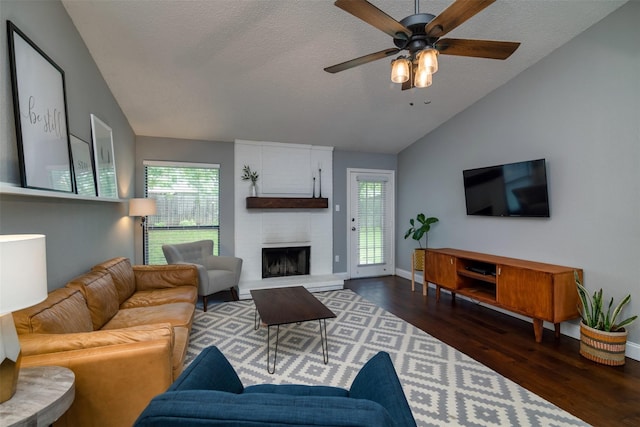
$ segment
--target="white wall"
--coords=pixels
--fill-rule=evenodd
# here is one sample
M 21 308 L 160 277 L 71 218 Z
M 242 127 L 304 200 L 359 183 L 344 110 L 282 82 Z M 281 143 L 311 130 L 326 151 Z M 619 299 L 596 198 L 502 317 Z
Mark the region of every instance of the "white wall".
M 640 314 L 640 288 L 638 269 L 640 258 L 640 77 L 640 2 L 630 2 L 606 18 L 401 153 L 398 160 L 398 224 L 397 265 L 408 271 L 413 243 L 401 238 L 410 218 L 420 211 L 441 218 L 429 235 L 429 247 L 451 247 L 584 268 L 586 286 L 591 289 L 604 288 L 606 294 L 618 300 L 630 292 L 633 300 L 623 314 Z M 548 219 L 492 218 L 466 216 L 462 176 L 462 169 L 546 157 L 552 216 Z M 640 321 L 630 327 L 630 341 L 640 344 Z
M 95 114 L 112 128 L 119 196 L 123 199 L 133 198 L 134 152 L 135 137 L 127 120 L 108 87 L 84 43 L 60 1 L 44 1 L 0 0 L 0 120 L 0 181 L 20 186 L 20 174 L 9 68 L 6 20 L 10 20 L 64 70 L 67 102 L 68 128 L 69 132 L 87 142 L 91 141 L 90 114 Z M 48 284 L 49 290 L 61 287 L 69 280 L 86 271 L 92 266 L 111 257 L 122 256 L 134 258 L 134 219 L 128 217 L 127 202 L 119 203 L 0 194 L 0 234 L 27 233 L 46 234 Z

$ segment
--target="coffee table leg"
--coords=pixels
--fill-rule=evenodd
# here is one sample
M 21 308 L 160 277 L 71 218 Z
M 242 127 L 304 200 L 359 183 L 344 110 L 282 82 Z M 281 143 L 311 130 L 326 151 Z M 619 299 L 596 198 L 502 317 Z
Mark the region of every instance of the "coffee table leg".
M 276 328 L 276 339 L 273 364 L 273 369 L 270 369 L 270 334 L 271 326 L 267 327 L 268 331 L 267 342 L 267 370 L 269 374 L 274 374 L 275 372 L 278 348 L 279 334 L 279 326 L 281 325 L 277 325 Z
M 257 308 L 254 311 L 254 330 L 258 330 L 259 328 L 260 323 L 260 319 Z
M 319 319 L 320 333 L 321 341 L 323 352 L 323 360 L 324 364 L 328 364 L 328 340 L 326 324 L 326 319 Z M 324 324 L 324 337 L 323 334 L 323 322 Z

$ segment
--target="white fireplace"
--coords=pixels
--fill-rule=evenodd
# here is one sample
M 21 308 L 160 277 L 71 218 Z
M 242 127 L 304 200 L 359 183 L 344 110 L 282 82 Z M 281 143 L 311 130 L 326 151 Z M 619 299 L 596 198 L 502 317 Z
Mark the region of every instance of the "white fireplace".
M 344 284 L 343 278 L 332 273 L 333 248 L 332 233 L 332 171 L 333 148 L 298 144 L 235 140 L 235 254 L 243 259 L 243 267 L 239 287 L 239 298 L 250 298 L 250 289 L 303 285 L 311 291 L 342 289 Z M 251 195 L 249 183 L 240 179 L 240 172 L 245 165 L 259 173 L 257 187 L 258 197 L 291 197 L 302 198 L 321 197 L 329 199 L 328 208 L 320 209 L 246 209 L 246 198 Z M 308 274 L 304 275 L 297 274 L 263 278 L 263 248 L 281 248 L 286 247 L 309 247 Z

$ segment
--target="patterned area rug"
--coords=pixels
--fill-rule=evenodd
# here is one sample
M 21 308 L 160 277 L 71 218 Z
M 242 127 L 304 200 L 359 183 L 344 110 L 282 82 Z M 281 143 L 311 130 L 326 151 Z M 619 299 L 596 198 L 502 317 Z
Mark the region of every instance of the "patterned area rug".
M 494 371 L 348 290 L 340 290 L 313 294 L 336 314 L 337 318 L 327 320 L 329 347 L 329 363 L 324 366 L 318 321 L 281 326 L 276 371 L 273 375 L 267 373 L 266 326 L 254 331 L 254 305 L 250 299 L 211 306 L 206 314 L 200 310 L 196 312 L 187 360 L 187 365 L 205 347 L 215 345 L 223 352 L 237 371 L 244 385 L 265 383 L 322 384 L 348 388 L 362 365 L 380 350 L 390 353 L 418 426 L 586 426 L 584 422 L 502 376 Z

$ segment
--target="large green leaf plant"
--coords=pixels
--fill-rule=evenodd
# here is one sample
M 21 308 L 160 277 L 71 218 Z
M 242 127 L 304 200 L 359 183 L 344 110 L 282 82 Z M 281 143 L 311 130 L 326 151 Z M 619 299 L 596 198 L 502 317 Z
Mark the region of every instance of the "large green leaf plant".
M 406 239 L 410 236 L 419 243 L 420 248 L 422 248 L 421 239 L 430 231 L 431 225 L 439 221 L 439 219 L 435 217 L 426 217 L 424 213 L 419 213 L 415 219 L 410 219 L 410 223 L 411 227 L 405 232 L 404 238 Z M 426 246 L 426 240 L 425 242 L 425 248 Z
M 591 295 L 582 284 L 577 272 L 574 272 L 575 281 L 577 286 L 577 290 L 582 304 L 578 308 L 584 324 L 592 328 L 603 331 L 612 332 L 622 331 L 627 326 L 634 322 L 639 317 L 636 315 L 628 318 L 616 323 L 617 318 L 624 307 L 631 299 L 631 295 L 627 295 L 619 304 L 613 307 L 613 297 L 609 302 L 606 312 L 604 311 L 603 294 L 602 288 Z

